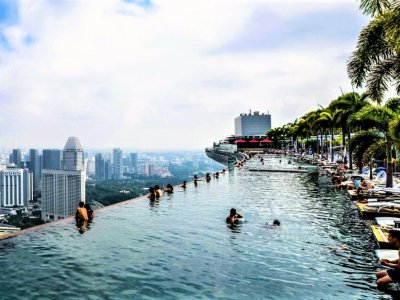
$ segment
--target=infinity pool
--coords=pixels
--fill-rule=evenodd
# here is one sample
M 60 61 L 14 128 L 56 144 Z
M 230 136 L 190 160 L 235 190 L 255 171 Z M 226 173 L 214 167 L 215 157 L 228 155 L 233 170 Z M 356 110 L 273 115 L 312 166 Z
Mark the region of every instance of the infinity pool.
M 201 181 L 196 189 L 191 183 L 185 192 L 177 187 L 173 196 L 165 196 L 158 202 L 150 205 L 147 199 L 141 198 L 97 212 L 89 230 L 80 234 L 71 219 L 0 242 L 1 281 L 1 299 L 39 298 L 44 299 L 222 299 L 341 299 L 389 298 L 376 290 L 373 276 L 377 262 L 373 254 L 374 245 L 367 222 L 359 218 L 353 204 L 343 193 L 332 188 L 328 178 L 320 173 L 270 173 L 252 172 L 242 169 L 221 176 L 208 183 Z M 245 216 L 245 223 L 234 229 L 225 226 L 225 218 L 232 206 Z M 287 169 L 287 159 L 267 157 L 264 166 L 279 168 L 279 159 Z M 276 229 L 267 228 L 264 224 L 278 218 L 283 226 Z M 259 165 L 258 161 L 249 161 L 249 165 Z

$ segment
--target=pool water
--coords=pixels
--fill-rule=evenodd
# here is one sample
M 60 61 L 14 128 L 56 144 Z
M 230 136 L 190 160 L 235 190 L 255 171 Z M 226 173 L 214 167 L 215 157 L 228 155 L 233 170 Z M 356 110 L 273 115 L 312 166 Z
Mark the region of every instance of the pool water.
M 278 173 L 250 172 L 244 168 L 222 175 L 208 183 L 200 182 L 197 188 L 190 183 L 185 191 L 176 187 L 173 195 L 162 197 L 160 201 L 153 203 L 144 198 L 134 200 L 96 212 L 94 221 L 86 232 L 80 233 L 71 219 L 0 242 L 1 281 L 1 299 L 39 298 L 44 299 L 185 299 L 358 299 L 375 298 L 388 299 L 388 296 L 376 290 L 374 278 L 378 260 L 372 255 L 375 247 L 367 221 L 359 219 L 354 205 L 343 192 L 333 188 L 328 177 L 319 172 L 299 173 Z M 245 223 L 233 229 L 224 224 L 231 206 L 245 217 Z M 287 169 L 287 158 L 265 157 L 264 167 L 279 168 L 279 158 Z M 264 225 L 271 222 L 278 218 L 283 226 L 274 229 Z M 248 164 L 256 166 L 260 163 L 255 159 Z

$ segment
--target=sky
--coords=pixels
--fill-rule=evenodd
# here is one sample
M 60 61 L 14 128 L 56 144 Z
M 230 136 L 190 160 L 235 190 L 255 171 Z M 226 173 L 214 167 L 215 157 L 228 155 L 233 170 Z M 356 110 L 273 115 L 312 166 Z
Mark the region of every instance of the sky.
M 369 20 L 359 9 L 356 0 L 329 1 L 213 0 L 204 1 L 184 0 L 98 0 L 94 1 L 74 0 L 0 0 L 0 147 L 15 148 L 62 148 L 69 136 L 77 136 L 84 148 L 115 148 L 146 150 L 200 150 L 225 137 L 234 133 L 234 118 L 250 110 L 271 113 L 273 128 L 293 121 L 319 105 L 325 106 L 344 92 L 351 92 L 352 88 L 346 72 L 346 63 L 355 47 L 359 33 Z

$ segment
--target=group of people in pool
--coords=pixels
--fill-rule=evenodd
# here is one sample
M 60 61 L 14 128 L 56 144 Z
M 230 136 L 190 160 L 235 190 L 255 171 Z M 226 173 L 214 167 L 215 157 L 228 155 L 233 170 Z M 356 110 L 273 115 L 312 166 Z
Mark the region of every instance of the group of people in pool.
M 162 189 L 158 185 L 149 188 L 149 193 L 147 197 L 148 197 L 151 202 L 156 201 L 154 200 L 158 199 L 163 196 L 164 193 L 171 194 L 173 193 L 173 187 L 171 184 L 167 184 L 167 186 Z M 212 174 L 208 173 L 206 173 L 206 175 L 204 179 L 206 182 L 210 182 L 212 178 L 212 177 L 218 179 L 220 173 L 224 174 L 226 170 L 224 168 L 221 172 L 217 172 Z M 195 187 L 197 187 L 199 181 L 203 181 L 204 180 L 197 177 L 199 176 L 195 175 L 194 176 L 193 182 Z M 187 185 L 187 181 L 186 180 L 180 185 L 178 186 L 181 188 L 186 189 Z
M 94 218 L 94 212 L 93 210 L 88 203 L 84 203 L 85 202 L 79 202 L 78 207 L 76 210 L 75 218 L 76 222 L 76 226 L 79 228 L 79 232 L 82 233 L 86 231 L 88 226 L 89 225 L 87 224 L 92 222 Z
M 244 221 L 244 217 L 242 215 L 238 214 L 235 208 L 231 208 L 230 211 L 230 212 L 226 219 L 226 223 L 231 226 L 233 227 Z M 272 228 L 279 227 L 280 225 L 280 221 L 276 219 L 275 219 L 271 225 L 267 223 L 265 225 Z
M 148 197 L 151 202 L 156 200 L 163 196 L 164 194 L 165 193 L 169 195 L 173 193 L 173 187 L 171 184 L 167 184 L 167 186 L 162 188 L 161 190 L 160 186 L 156 185 L 154 187 L 150 187 L 149 189 L 149 193 Z

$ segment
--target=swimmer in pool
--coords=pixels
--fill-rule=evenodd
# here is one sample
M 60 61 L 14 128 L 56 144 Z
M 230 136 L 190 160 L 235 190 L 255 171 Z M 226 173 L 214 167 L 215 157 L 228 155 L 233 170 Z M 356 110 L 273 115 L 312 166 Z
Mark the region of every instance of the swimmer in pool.
M 238 224 L 239 223 L 239 219 L 243 218 L 243 216 L 237 213 L 235 208 L 231 208 L 229 216 L 226 219 L 226 223 L 231 224 L 229 225 L 234 226 Z

